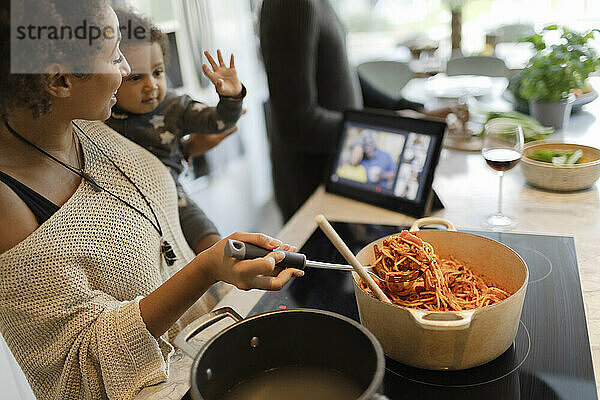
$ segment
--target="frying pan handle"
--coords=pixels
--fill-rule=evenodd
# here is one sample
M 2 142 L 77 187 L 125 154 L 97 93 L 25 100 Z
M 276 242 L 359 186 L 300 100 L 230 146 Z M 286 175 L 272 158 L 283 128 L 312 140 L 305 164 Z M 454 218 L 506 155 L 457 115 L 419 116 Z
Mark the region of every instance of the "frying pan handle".
M 174 344 L 190 357 L 194 358 L 199 350 L 189 344 L 189 340 L 197 335 L 202 331 L 213 325 L 226 317 L 231 317 L 238 322 L 244 319 L 239 314 L 230 307 L 223 307 L 208 313 L 192 322 L 178 333 L 174 340 Z
M 463 330 L 469 328 L 476 310 L 462 311 L 459 313 L 450 313 L 458 319 L 452 320 L 442 320 L 428 319 L 427 317 L 431 315 L 439 315 L 439 313 L 414 309 L 408 309 L 412 317 L 419 326 L 424 329 L 431 330 L 445 331 L 454 330 Z
M 410 232 L 419 231 L 422 226 L 433 224 L 441 225 L 446 227 L 448 231 L 457 231 L 453 224 L 449 221 L 441 218 L 431 217 L 426 217 L 424 218 L 418 219 L 414 222 L 410 228 Z

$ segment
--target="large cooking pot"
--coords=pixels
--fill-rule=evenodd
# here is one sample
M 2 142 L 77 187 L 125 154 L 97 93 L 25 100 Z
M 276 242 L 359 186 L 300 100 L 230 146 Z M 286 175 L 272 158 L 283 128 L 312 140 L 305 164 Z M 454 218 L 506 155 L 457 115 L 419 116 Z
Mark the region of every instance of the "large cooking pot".
M 494 240 L 471 234 L 456 231 L 450 222 L 435 218 L 425 218 L 415 221 L 410 231 L 432 245 L 437 255 L 444 259 L 453 256 L 467 265 L 475 272 L 513 295 L 496 304 L 466 311 L 429 311 L 409 308 L 382 302 L 363 290 L 358 284 L 359 276 L 353 271 L 354 289 L 357 301 L 361 323 L 371 331 L 380 342 L 386 355 L 399 362 L 415 367 L 433 370 L 457 370 L 471 368 L 495 359 L 508 349 L 516 336 L 529 276 L 528 268 L 522 258 L 510 248 Z M 370 265 L 375 261 L 373 248 L 375 244 L 381 245 L 385 237 L 367 245 L 356 255 L 362 265 Z M 422 226 L 433 223 L 445 225 L 449 230 L 418 230 Z
M 175 344 L 195 359 L 191 371 L 191 395 L 194 400 L 222 400 L 232 389 L 256 379 L 263 379 L 262 375 L 272 371 L 301 372 L 294 377 L 294 386 L 308 375 L 302 373 L 302 368 L 307 367 L 311 372 L 322 371 L 328 377 L 335 371 L 331 384 L 349 383 L 358 388 L 357 396 L 348 399 L 366 400 L 385 399 L 377 393 L 381 386 L 385 370 L 384 354 L 378 341 L 365 327 L 346 317 L 327 311 L 302 309 L 271 312 L 244 319 L 230 308 L 222 308 L 209 313 L 188 326 L 177 335 Z M 231 317 L 238 322 L 223 330 L 207 342 L 199 352 L 189 343 L 189 339 L 227 317 Z M 263 392 L 254 398 L 269 398 L 267 394 Z M 314 396 L 305 397 L 317 400 Z M 305 387 L 312 381 L 307 380 Z

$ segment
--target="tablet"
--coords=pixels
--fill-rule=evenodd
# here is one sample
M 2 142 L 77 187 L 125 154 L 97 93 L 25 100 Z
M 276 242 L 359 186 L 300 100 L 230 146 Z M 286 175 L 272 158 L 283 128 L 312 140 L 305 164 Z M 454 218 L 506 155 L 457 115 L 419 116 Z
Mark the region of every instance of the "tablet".
M 402 117 L 392 112 L 369 110 L 350 110 L 345 112 L 338 149 L 329 172 L 326 184 L 327 191 L 417 217 L 428 215 L 439 205 L 431 186 L 441 150 L 446 124 L 438 121 Z

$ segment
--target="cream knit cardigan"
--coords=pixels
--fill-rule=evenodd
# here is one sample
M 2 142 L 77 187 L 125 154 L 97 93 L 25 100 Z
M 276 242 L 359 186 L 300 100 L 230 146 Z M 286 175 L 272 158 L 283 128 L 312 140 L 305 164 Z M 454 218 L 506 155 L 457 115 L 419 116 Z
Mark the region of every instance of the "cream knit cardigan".
M 140 315 L 139 300 L 154 290 L 195 256 L 184 239 L 179 223 L 175 185 L 167 169 L 153 155 L 99 122 L 75 121 L 88 135 L 134 181 L 149 200 L 155 210 L 166 239 L 171 243 L 179 260 L 169 268 L 161 257 L 159 235 L 149 222 L 105 192 L 95 192 L 89 184 L 83 181 L 72 196 L 55 214 L 24 240 L 0 256 L 0 330 L 38 399 L 131 399 L 142 387 L 164 381 L 168 373 L 168 359 L 173 350 L 169 342 L 184 325 L 210 309 L 227 290 L 226 285 L 214 286 L 157 342 L 148 331 Z M 149 209 L 135 189 L 83 135 L 79 134 L 85 160 L 85 170 L 97 179 L 100 184 L 153 218 Z

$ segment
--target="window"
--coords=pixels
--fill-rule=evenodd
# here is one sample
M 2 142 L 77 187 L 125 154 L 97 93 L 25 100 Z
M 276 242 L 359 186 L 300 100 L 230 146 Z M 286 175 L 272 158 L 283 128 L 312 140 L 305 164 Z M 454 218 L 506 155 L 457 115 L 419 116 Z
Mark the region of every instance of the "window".
M 467 54 L 480 52 L 485 44 L 485 34 L 500 25 L 519 23 L 529 23 L 539 28 L 549 23 L 559 22 L 574 29 L 584 30 L 596 27 L 600 21 L 600 1 L 592 0 L 362 0 L 331 0 L 348 33 L 350 57 L 355 63 L 364 59 L 385 57 L 390 58 L 398 57 L 397 47 L 404 42 L 419 37 L 440 42 L 440 49 L 449 45 L 451 13 L 448 6 L 449 2 L 463 4 L 462 23 L 462 50 Z

